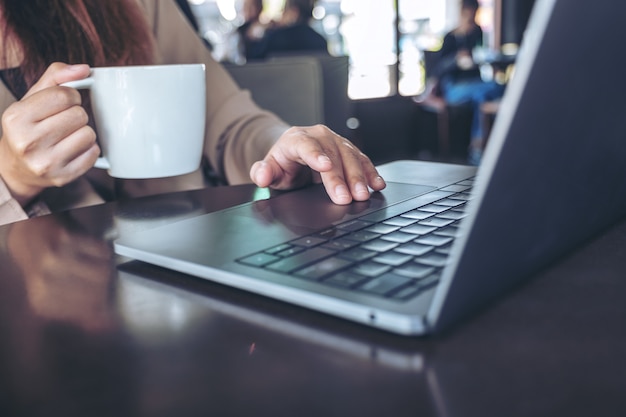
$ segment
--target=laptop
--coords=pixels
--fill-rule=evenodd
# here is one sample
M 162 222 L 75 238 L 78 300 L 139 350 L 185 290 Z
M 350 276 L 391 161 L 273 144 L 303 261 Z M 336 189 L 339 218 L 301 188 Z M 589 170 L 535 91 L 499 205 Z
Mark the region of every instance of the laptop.
M 422 335 L 440 331 L 462 320 L 626 216 L 626 81 L 617 53 L 626 34 L 622 20 L 626 13 L 626 3 L 601 0 L 592 3 L 568 0 L 539 0 L 535 4 L 518 57 L 515 73 L 508 86 L 479 169 L 432 163 L 427 172 L 419 172 L 419 163 L 402 162 L 404 175 L 381 192 L 373 193 L 370 200 L 345 206 L 334 206 L 318 185 L 124 236 L 114 243 L 118 254 L 402 335 Z

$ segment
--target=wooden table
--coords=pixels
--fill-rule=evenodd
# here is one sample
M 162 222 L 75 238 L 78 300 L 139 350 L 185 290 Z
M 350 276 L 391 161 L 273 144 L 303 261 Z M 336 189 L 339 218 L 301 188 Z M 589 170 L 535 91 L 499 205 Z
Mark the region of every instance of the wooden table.
M 33 219 L 0 228 L 0 415 L 5 416 L 486 416 L 622 416 L 626 411 L 626 255 L 626 222 L 621 223 L 541 273 L 513 293 L 444 334 L 425 338 L 404 338 L 377 331 L 118 256 L 112 252 L 111 240 L 120 234 L 247 201 L 263 195 L 254 186 L 237 186 L 171 194 L 97 206 Z M 393 164 L 382 168 L 387 177 L 400 174 Z M 415 165 L 427 170 L 427 162 Z

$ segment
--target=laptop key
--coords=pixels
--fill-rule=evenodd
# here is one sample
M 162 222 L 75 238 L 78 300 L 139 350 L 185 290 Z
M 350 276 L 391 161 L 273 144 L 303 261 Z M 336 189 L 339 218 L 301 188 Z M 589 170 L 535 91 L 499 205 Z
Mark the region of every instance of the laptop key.
M 362 275 L 369 277 L 375 277 L 383 274 L 391 270 L 391 266 L 371 261 L 368 261 L 351 268 L 350 271 L 357 274 Z
M 424 245 L 413 242 L 410 242 L 395 248 L 393 251 L 414 256 L 421 256 L 431 251 L 435 248 L 429 245 Z
M 401 215 L 405 217 L 403 213 L 408 212 L 416 207 L 420 207 L 450 196 L 454 194 L 452 193 L 435 190 L 410 199 L 397 204 L 392 205 L 380 210 L 375 211 L 360 218 L 362 220 L 376 222 L 384 221 L 397 215 Z
M 445 245 L 437 248 L 436 251 L 437 253 L 442 254 L 447 256 L 451 253 L 452 243 Z
M 452 207 L 457 207 L 462 205 L 466 203 L 462 200 L 450 198 L 446 198 L 437 202 L 436 204 Z
M 449 220 L 459 220 L 465 217 L 466 217 L 466 213 L 464 211 L 454 210 L 451 210 L 441 213 L 436 216 L 437 218 L 441 218 Z
M 347 239 L 359 242 L 366 242 L 377 238 L 381 235 L 378 233 L 370 232 L 362 230 L 348 234 L 350 235 L 345 235 L 345 239 Z
M 342 271 L 328 277 L 322 281 L 324 284 L 328 284 L 344 288 L 350 288 L 356 286 L 365 281 L 369 280 L 370 278 L 357 274 L 346 271 Z
M 436 213 L 440 213 L 450 209 L 450 207 L 448 206 L 441 205 L 437 204 L 440 202 L 436 202 L 435 204 L 430 204 L 426 206 L 420 207 L 420 210 L 423 211 Z
M 337 255 L 345 259 L 354 261 L 359 262 L 369 259 L 377 255 L 378 252 L 367 250 L 360 247 L 357 247 L 343 252 Z
M 324 258 L 331 256 L 337 252 L 324 248 L 316 247 L 287 258 L 283 258 L 276 262 L 268 264 L 266 268 L 279 272 L 288 273 L 316 262 Z
M 440 254 L 435 252 L 432 252 L 428 254 L 414 259 L 414 262 L 424 265 L 437 267 L 441 267 L 445 266 L 448 259 L 448 256 Z
M 266 253 L 257 253 L 238 260 L 238 262 L 249 266 L 262 267 L 273 262 L 275 262 L 281 259 L 280 257 Z
M 426 219 L 419 222 L 420 225 L 436 227 L 443 227 L 449 225 L 453 223 L 453 220 L 444 219 L 436 217 L 432 217 L 427 219 Z
M 434 234 L 440 236 L 444 236 L 453 238 L 457 236 L 459 233 L 459 228 L 456 226 L 450 225 L 435 231 Z
M 459 193 L 449 197 L 451 199 L 456 199 L 464 201 L 469 201 L 471 198 L 471 194 L 469 193 Z
M 351 261 L 335 257 L 330 257 L 296 271 L 294 275 L 313 280 L 318 280 L 324 277 L 346 268 L 353 264 Z
M 397 216 L 382 222 L 383 224 L 402 227 L 407 226 L 416 222 L 417 222 L 417 219 L 413 219 L 405 217 Z
M 400 275 L 410 278 L 417 279 L 422 279 L 433 273 L 435 271 L 435 267 L 420 265 L 412 262 L 394 269 L 393 272 Z
M 400 300 L 400 299 L 404 300 L 412 298 L 425 290 L 434 286 L 439 282 L 439 274 L 433 274 L 421 280 L 411 282 L 406 286 L 393 293 L 391 296 L 392 298 Z
M 288 249 L 292 247 L 293 246 L 287 243 L 285 243 L 270 248 L 263 251 L 269 254 L 275 254 L 283 251 Z
M 305 250 L 306 250 L 306 248 L 299 246 L 293 246 L 283 251 L 277 253 L 275 254 L 281 257 L 287 257 L 292 256 Z
M 395 252 L 387 252 L 373 258 L 374 261 L 385 264 L 393 266 L 399 266 L 411 260 L 412 256 Z
M 400 227 L 400 226 L 389 225 L 387 224 L 379 223 L 371 226 L 364 230 L 368 231 L 366 232 L 371 232 L 381 234 L 387 234 L 395 231 L 401 228 Z
M 294 245 L 305 247 L 308 247 L 306 248 L 317 246 L 321 244 L 326 242 L 328 239 L 317 237 L 310 236 L 306 236 L 292 241 L 290 243 Z
M 366 282 L 357 288 L 358 290 L 378 295 L 384 296 L 396 290 L 397 289 L 410 283 L 412 279 L 391 273 L 387 273 Z
M 430 233 L 436 230 L 438 228 L 436 227 L 419 224 L 415 224 L 403 228 L 401 232 L 410 233 L 416 235 L 425 235 Z
M 407 233 L 405 233 L 401 231 L 398 231 L 382 236 L 381 235 L 381 239 L 388 241 L 400 243 L 406 243 L 414 239 L 415 239 L 415 235 Z
M 417 209 L 405 213 L 400 216 L 412 219 L 421 220 L 422 220 L 426 219 L 435 215 L 435 213 L 431 212 L 424 211 Z
M 376 239 L 378 240 L 371 241 L 364 244 L 360 246 L 365 249 L 374 251 L 379 252 L 385 252 L 399 246 L 399 243 L 388 241 L 381 239 Z
M 359 242 L 343 238 L 335 239 L 321 246 L 332 250 L 346 250 L 354 247 L 360 244 Z
M 339 238 L 343 236 L 349 232 L 342 230 L 341 230 L 334 227 L 327 229 L 320 232 L 312 235 L 314 237 L 320 238 L 324 240 L 335 239 Z
M 448 243 L 452 242 L 453 238 L 446 236 L 441 236 L 434 234 L 423 236 L 416 239 L 413 241 L 416 243 L 433 246 L 442 246 Z

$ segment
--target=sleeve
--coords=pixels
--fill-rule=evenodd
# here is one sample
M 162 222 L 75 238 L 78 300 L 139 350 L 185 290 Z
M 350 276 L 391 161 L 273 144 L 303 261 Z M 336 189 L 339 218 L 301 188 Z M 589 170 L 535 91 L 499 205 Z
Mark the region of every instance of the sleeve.
M 26 219 L 28 216 L 19 203 L 13 198 L 1 176 L 0 179 L 0 225 Z M 0 114 L 2 114 L 9 105 L 16 101 L 15 99 L 3 83 L 0 80 Z M 2 129 L 0 125 L 0 137 L 2 133 Z
M 204 63 L 206 67 L 207 100 L 206 113 L 205 146 L 204 151 L 213 168 L 231 184 L 250 182 L 249 171 L 251 164 L 264 157 L 274 143 L 289 126 L 272 113 L 260 109 L 253 101 L 248 91 L 240 89 L 224 68 L 212 58 L 210 51 L 185 18 L 172 0 L 144 0 L 144 5 L 156 39 L 159 62 L 165 64 Z
M 24 220 L 28 218 L 27 214 L 21 206 L 11 195 L 3 180 L 0 177 L 0 225 L 6 224 L 21 220 Z
M 444 37 L 440 51 L 442 57 L 452 55 L 456 55 L 457 49 L 456 40 L 454 35 L 452 32 L 448 32 Z

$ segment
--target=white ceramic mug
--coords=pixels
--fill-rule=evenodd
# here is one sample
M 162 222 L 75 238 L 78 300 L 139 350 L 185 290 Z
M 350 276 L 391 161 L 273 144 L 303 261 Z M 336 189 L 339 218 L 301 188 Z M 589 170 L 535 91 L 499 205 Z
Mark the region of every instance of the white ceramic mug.
M 90 90 L 91 102 L 95 120 L 98 138 L 103 154 L 94 166 L 106 169 L 112 177 L 131 179 L 169 177 L 193 172 L 199 168 L 202 155 L 205 121 L 205 69 L 203 64 L 187 64 L 183 65 L 164 65 L 109 67 L 93 68 L 89 78 L 62 84 L 70 87 Z

